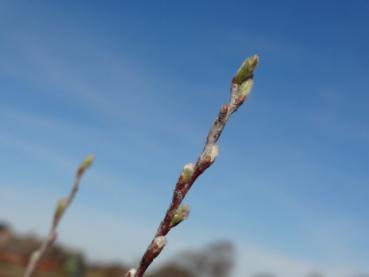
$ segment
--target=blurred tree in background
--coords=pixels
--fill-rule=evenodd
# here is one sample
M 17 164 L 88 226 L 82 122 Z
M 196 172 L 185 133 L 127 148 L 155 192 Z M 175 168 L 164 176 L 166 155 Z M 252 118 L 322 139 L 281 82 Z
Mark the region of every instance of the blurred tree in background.
M 234 264 L 235 254 L 234 246 L 228 241 L 214 242 L 203 249 L 195 250 L 188 250 L 177 255 L 172 259 L 152 273 L 147 275 L 150 277 L 229 277 Z M 46 254 L 41 261 L 34 276 L 39 277 L 123 277 L 129 266 L 122 264 L 104 264 L 90 263 L 86 262 L 83 255 L 78 251 L 66 247 L 59 244 L 55 244 L 47 250 Z M 22 276 L 28 258 L 36 246 L 40 244 L 40 239 L 35 236 L 29 235 L 24 236 L 14 233 L 8 225 L 0 223 L 0 277 L 17 277 Z
M 230 276 L 231 271 L 234 265 L 235 255 L 234 246 L 228 241 L 220 241 L 213 243 L 201 251 L 187 251 L 179 255 L 178 262 L 182 267 L 190 269 L 193 275 L 191 276 L 218 277 L 225 277 Z

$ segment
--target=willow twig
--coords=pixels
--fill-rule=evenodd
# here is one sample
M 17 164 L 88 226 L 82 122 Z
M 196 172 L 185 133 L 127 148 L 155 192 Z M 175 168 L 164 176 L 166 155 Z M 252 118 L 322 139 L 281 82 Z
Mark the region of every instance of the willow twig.
M 251 91 L 253 84 L 253 74 L 259 60 L 257 54 L 244 61 L 235 75 L 232 80 L 230 101 L 222 106 L 208 134 L 203 150 L 195 164 L 190 163 L 185 165 L 175 187 L 170 205 L 165 215 L 158 228 L 154 238 L 149 245 L 140 262 L 137 269 L 132 269 L 126 273 L 125 277 L 142 277 L 152 262 L 160 253 L 166 243 L 165 237 L 170 230 L 181 222 L 188 216 L 189 210 L 187 205 L 181 205 L 182 201 L 198 177 L 208 168 L 212 165 L 219 153 L 217 142 L 227 122 L 231 116 L 243 103 Z
M 44 255 L 47 249 L 53 244 L 57 237 L 57 228 L 66 210 L 69 206 L 73 200 L 78 190 L 81 179 L 86 170 L 91 166 L 94 160 L 94 156 L 89 154 L 81 164 L 78 169 L 76 173 L 75 179 L 71 190 L 67 197 L 59 199 L 57 206 L 55 210 L 53 219 L 49 233 L 47 237 L 39 248 L 32 253 L 30 258 L 25 272 L 23 277 L 29 277 L 32 275 L 41 259 Z

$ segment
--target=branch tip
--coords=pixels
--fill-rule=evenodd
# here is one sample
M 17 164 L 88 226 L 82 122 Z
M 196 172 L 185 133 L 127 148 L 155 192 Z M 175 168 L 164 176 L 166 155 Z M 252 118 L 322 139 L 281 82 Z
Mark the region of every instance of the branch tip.
M 86 156 L 86 157 L 80 165 L 78 169 L 77 174 L 78 176 L 82 176 L 87 169 L 90 168 L 93 163 L 95 159 L 95 156 L 91 154 L 91 155 Z
M 252 78 L 254 70 L 255 70 L 258 63 L 259 63 L 259 59 L 258 55 L 253 55 L 245 60 L 241 65 L 233 78 L 232 83 L 240 85 L 245 81 L 250 78 Z

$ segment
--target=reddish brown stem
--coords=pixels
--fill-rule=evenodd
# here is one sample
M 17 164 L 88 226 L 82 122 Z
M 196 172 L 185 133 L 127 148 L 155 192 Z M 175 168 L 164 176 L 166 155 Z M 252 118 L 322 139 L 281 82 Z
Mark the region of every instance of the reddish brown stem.
M 142 258 L 138 267 L 137 271 L 131 271 L 127 273 L 126 277 L 142 277 L 152 262 L 160 253 L 164 245 L 160 246 L 160 251 L 157 251 L 157 245 L 154 243 L 157 238 L 166 236 L 167 234 L 175 225 L 172 225 L 172 218 L 173 218 L 186 195 L 196 180 L 206 169 L 212 165 L 218 153 L 218 149 L 216 144 L 226 124 L 230 117 L 242 104 L 246 99 L 251 89 L 252 85 L 253 72 L 258 62 L 258 56 L 254 56 L 244 61 L 232 81 L 230 102 L 222 106 L 208 134 L 204 148 L 195 165 L 192 173 L 190 179 L 184 178 L 183 171 L 177 182 L 173 193 L 172 200 L 166 213 L 158 228 L 154 238 L 147 249 Z

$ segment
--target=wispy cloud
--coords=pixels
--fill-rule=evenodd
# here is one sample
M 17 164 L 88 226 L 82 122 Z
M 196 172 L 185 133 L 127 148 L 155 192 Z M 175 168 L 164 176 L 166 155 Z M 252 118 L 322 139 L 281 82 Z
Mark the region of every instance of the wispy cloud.
M 127 130 L 127 136 L 134 131 L 139 133 L 143 127 L 153 135 L 170 136 L 193 143 L 198 142 L 198 135 L 202 133 L 197 126 L 197 122 L 189 121 L 186 114 L 178 117 L 171 104 L 176 95 L 169 98 L 158 92 L 164 89 L 169 90 L 177 87 L 176 83 L 171 84 L 164 76 L 155 73 L 155 69 L 140 59 L 133 60 L 124 54 L 124 49 L 119 52 L 110 53 L 105 48 L 103 52 L 97 46 L 93 47 L 96 38 L 89 38 L 85 41 L 77 40 L 74 45 L 79 50 L 86 48 L 87 57 L 79 63 L 75 61 L 76 57 L 65 58 L 64 53 L 60 53 L 59 47 L 47 47 L 51 42 L 45 37 L 32 36 L 22 32 L 6 43 L 13 49 L 13 55 L 5 57 L 0 69 L 4 74 L 21 81 L 23 85 L 22 89 L 29 88 L 31 92 L 17 92 L 19 97 L 39 99 L 40 104 L 48 102 L 49 106 L 40 106 L 41 112 L 48 112 L 62 103 L 64 117 L 74 121 L 93 123 L 99 127 L 106 126 L 120 131 Z M 156 108 L 166 106 L 166 108 Z

